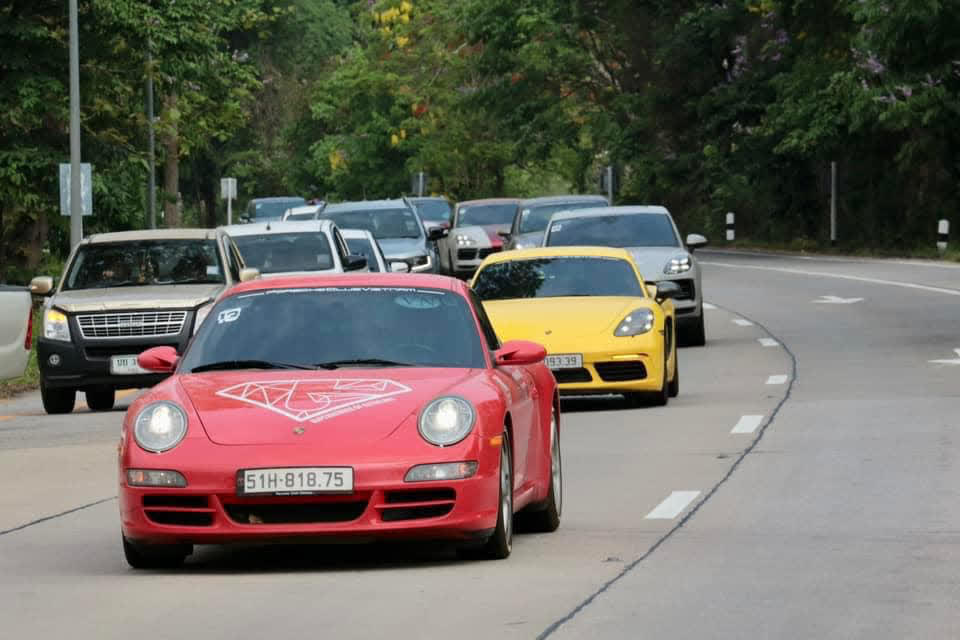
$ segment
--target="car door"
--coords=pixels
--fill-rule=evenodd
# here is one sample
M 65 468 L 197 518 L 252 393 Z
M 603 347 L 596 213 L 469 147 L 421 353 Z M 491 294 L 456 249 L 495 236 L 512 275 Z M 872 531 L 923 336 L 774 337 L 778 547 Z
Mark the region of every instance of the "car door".
M 501 365 L 494 368 L 493 374 L 508 397 L 508 407 L 512 421 L 515 488 L 522 488 L 535 479 L 530 472 L 536 461 L 531 459 L 538 450 L 539 430 L 535 427 L 539 422 L 539 393 L 533 377 L 525 365 Z M 499 341 L 478 296 L 471 290 L 471 297 L 486 342 L 492 353 L 500 347 Z
M 30 353 L 31 343 L 30 336 L 32 325 L 32 300 L 30 294 L 25 288 L 0 285 L 0 380 L 18 377 L 24 374 Z

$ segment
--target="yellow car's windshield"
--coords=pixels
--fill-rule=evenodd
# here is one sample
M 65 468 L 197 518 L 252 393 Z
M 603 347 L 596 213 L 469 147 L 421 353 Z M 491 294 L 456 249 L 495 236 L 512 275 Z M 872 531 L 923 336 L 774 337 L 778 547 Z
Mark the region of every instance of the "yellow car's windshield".
M 482 300 L 495 300 L 525 298 L 606 296 L 644 297 L 641 284 L 632 266 L 624 259 L 592 256 L 588 257 L 555 257 L 528 259 L 493 263 L 483 268 L 477 276 L 473 287 Z

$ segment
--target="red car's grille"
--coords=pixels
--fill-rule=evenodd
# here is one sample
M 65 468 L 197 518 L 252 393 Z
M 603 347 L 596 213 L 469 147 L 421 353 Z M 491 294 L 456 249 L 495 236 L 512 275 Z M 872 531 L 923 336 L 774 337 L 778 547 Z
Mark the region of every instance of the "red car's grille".
M 376 505 L 383 521 L 390 522 L 440 517 L 446 515 L 452 511 L 455 502 L 456 494 L 453 489 L 445 488 L 419 490 L 387 491 L 384 495 L 384 504 Z
M 150 521 L 162 525 L 207 527 L 213 525 L 214 515 L 214 509 L 210 508 L 208 498 L 204 496 L 172 495 L 156 494 L 158 495 L 146 495 L 142 498 L 145 515 Z
M 230 519 L 239 524 L 301 524 L 347 522 L 359 518 L 367 508 L 369 495 L 355 494 L 347 496 L 324 496 L 276 497 L 241 500 L 223 505 L 225 512 Z

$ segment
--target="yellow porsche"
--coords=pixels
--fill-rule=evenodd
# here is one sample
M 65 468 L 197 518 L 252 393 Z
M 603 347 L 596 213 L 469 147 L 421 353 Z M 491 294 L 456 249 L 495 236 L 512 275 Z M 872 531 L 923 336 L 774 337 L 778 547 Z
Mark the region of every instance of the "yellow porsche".
M 676 346 L 676 317 L 671 297 L 680 291 L 673 282 L 646 285 L 629 252 L 623 249 L 594 247 L 553 247 L 511 251 L 490 255 L 480 266 L 471 282 L 500 340 L 525 339 L 546 346 L 548 363 L 563 394 L 623 394 L 632 405 L 663 405 L 680 391 Z

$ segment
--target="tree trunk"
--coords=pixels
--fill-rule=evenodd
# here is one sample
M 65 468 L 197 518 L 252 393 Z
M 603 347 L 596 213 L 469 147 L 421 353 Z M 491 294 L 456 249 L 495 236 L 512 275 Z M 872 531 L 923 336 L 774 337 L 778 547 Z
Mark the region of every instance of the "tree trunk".
M 170 117 L 172 113 L 176 114 L 178 98 L 177 92 L 173 92 L 164 99 L 164 109 L 167 113 L 167 125 L 168 129 L 163 136 L 162 143 L 165 151 L 164 170 L 164 204 L 165 222 L 167 227 L 177 227 L 181 225 L 180 212 L 178 205 L 179 183 L 179 136 L 177 116 Z

